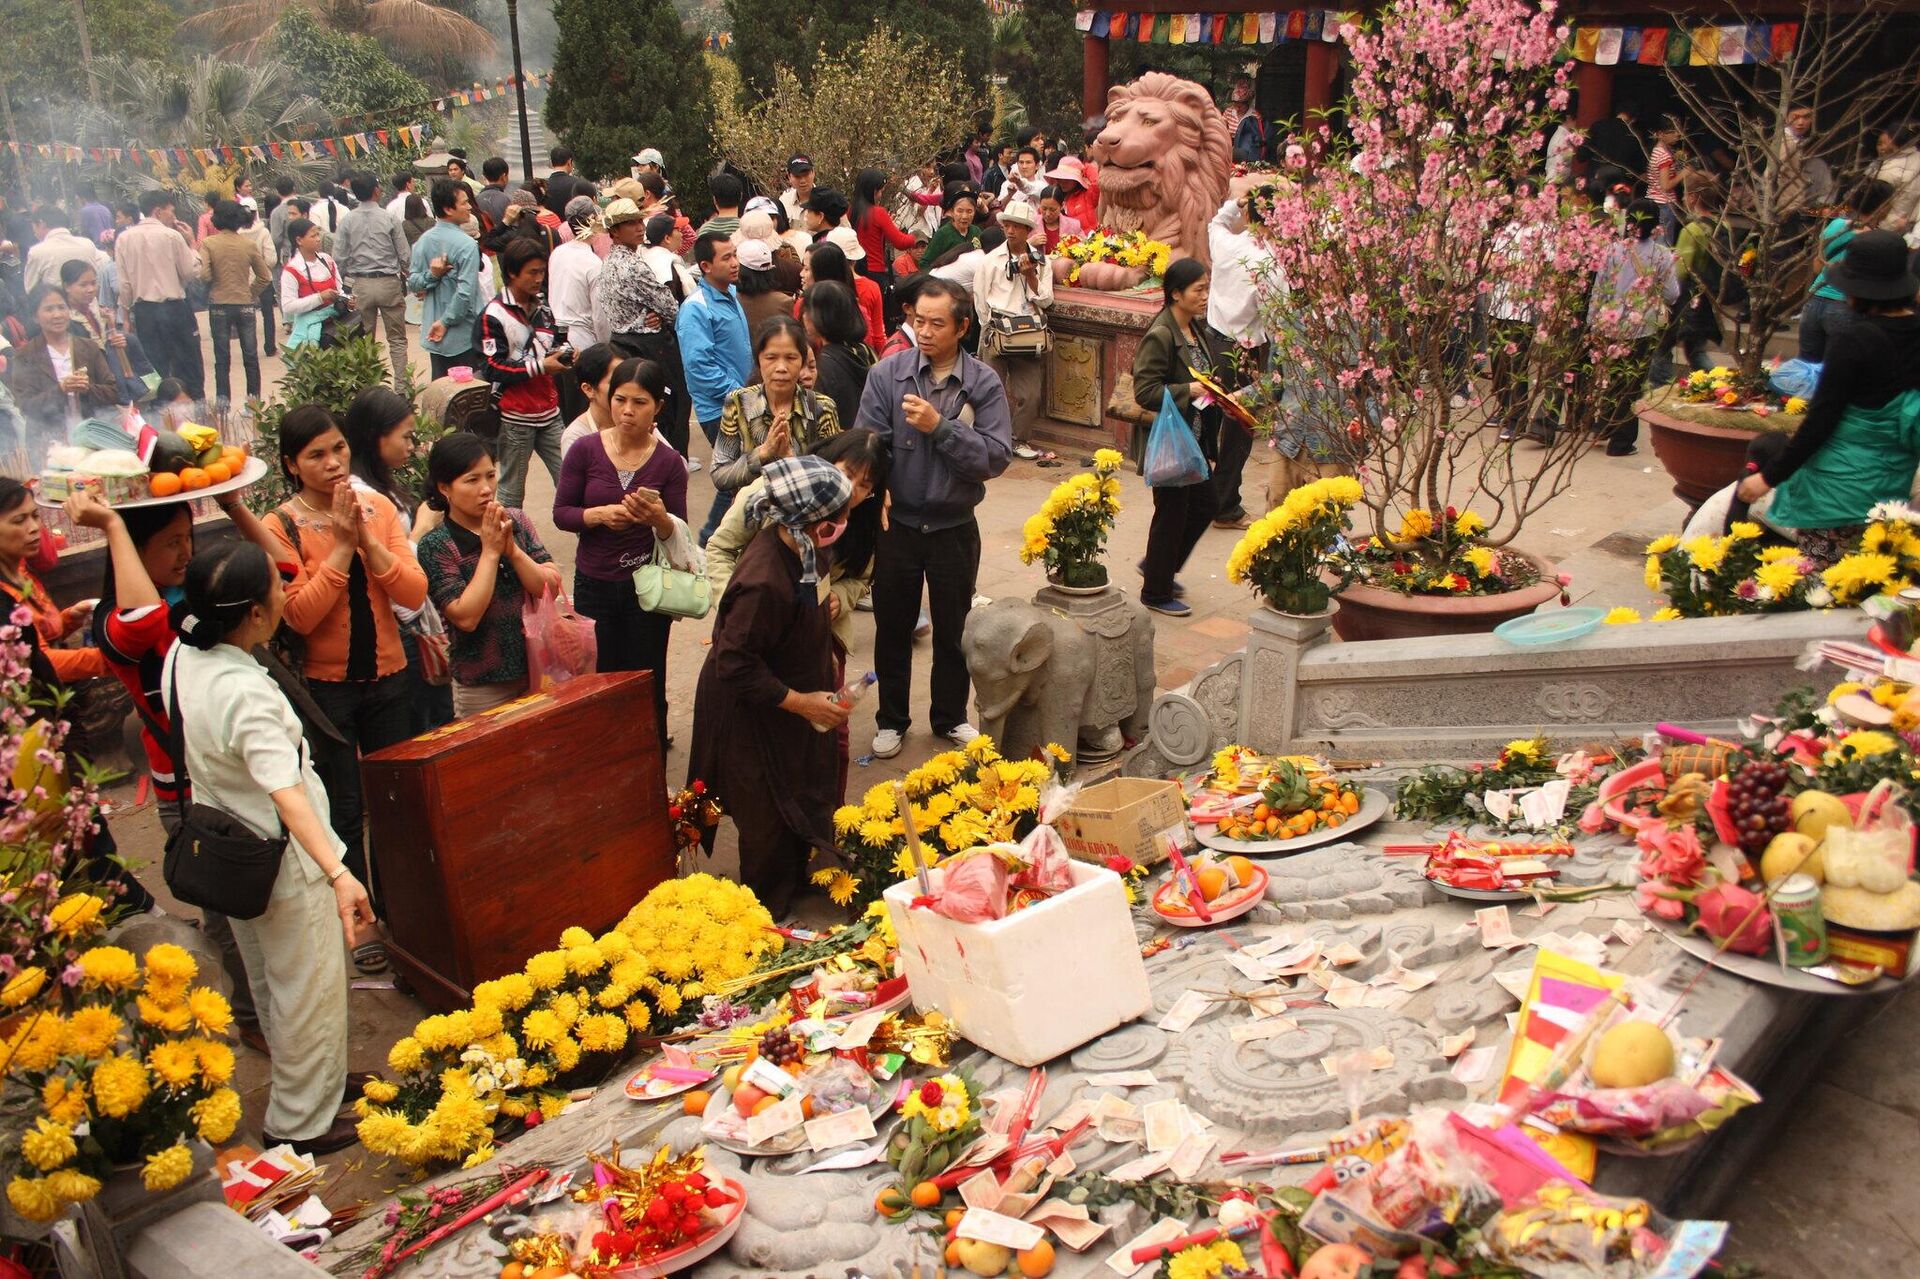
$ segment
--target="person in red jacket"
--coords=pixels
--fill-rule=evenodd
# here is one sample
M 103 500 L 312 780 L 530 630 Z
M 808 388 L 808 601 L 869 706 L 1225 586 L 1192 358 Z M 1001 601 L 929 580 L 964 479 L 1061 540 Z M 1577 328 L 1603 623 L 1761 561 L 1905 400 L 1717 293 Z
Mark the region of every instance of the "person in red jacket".
M 481 321 L 482 353 L 500 415 L 498 503 L 517 510 L 524 502 L 526 471 L 535 451 L 557 483 L 560 471 L 562 423 L 555 375 L 571 366 L 574 353 L 561 339 L 551 312 L 542 299 L 548 257 L 543 245 L 526 237 L 514 237 L 500 250 L 499 261 L 506 287 L 483 309 Z
M 900 229 L 879 199 L 888 176 L 879 168 L 867 168 L 857 175 L 848 218 L 857 233 L 865 257 L 858 265 L 863 274 L 886 287 L 889 277 L 890 250 L 907 251 L 917 247 L 915 237 Z

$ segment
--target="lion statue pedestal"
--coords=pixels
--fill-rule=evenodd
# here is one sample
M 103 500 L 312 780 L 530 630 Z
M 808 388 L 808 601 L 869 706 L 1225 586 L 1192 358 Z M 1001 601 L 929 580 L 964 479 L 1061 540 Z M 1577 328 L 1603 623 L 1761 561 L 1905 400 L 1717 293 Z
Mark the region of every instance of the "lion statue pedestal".
M 1047 585 L 1032 600 L 1002 599 L 970 613 L 963 635 L 963 649 L 974 686 L 979 730 L 993 738 L 1006 758 L 1020 759 L 1054 741 L 1073 751 L 1076 763 L 1099 763 L 1118 755 L 1125 741 L 1143 738 L 1155 691 L 1154 630 L 1150 612 L 1113 586 L 1081 594 Z
M 1174 254 L 1209 262 L 1207 225 L 1227 195 L 1233 166 L 1231 140 L 1223 115 L 1202 85 L 1161 72 L 1148 72 L 1132 82 L 1109 89 L 1105 127 L 1092 146 L 1092 157 L 1099 165 L 1099 227 L 1116 231 L 1139 231 L 1172 247 Z M 1112 292 L 1132 287 L 1145 278 L 1144 269 L 1090 263 L 1081 269 L 1079 287 Z

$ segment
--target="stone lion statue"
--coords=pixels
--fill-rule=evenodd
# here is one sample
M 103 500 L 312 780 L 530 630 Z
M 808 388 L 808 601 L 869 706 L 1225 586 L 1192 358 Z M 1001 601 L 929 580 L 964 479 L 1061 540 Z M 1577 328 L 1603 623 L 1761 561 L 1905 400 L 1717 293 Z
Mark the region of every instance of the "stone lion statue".
M 1208 260 L 1207 224 L 1227 195 L 1232 166 L 1231 140 L 1222 114 L 1202 85 L 1161 72 L 1149 72 L 1132 82 L 1109 89 L 1106 125 L 1091 150 L 1099 166 L 1099 216 L 1101 225 L 1118 230 L 1138 230 L 1172 246 L 1176 255 Z

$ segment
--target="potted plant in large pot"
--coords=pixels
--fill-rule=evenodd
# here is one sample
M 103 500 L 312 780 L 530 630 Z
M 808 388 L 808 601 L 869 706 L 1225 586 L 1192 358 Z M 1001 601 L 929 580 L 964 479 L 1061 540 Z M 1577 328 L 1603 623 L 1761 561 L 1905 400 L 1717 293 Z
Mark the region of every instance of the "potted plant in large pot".
M 1115 475 L 1126 459 L 1115 449 L 1100 449 L 1095 452 L 1093 470 L 1071 476 L 1052 491 L 1040 510 L 1026 520 L 1020 557 L 1023 563 L 1043 562 L 1051 585 L 1072 593 L 1095 593 L 1108 587 L 1108 572 L 1101 556 L 1119 510 L 1120 485 Z
M 1596 443 L 1593 428 L 1635 375 L 1631 336 L 1657 298 L 1650 287 L 1588 317 L 1589 284 L 1614 235 L 1610 221 L 1531 180 L 1547 135 L 1568 102 L 1567 30 L 1531 0 L 1397 0 L 1374 19 L 1341 27 L 1354 70 L 1345 110 L 1352 139 L 1319 128 L 1315 170 L 1255 193 L 1253 233 L 1273 260 L 1259 285 L 1282 384 L 1271 410 L 1277 429 L 1313 440 L 1320 465 L 1353 474 L 1360 482 L 1358 566 L 1379 568 L 1342 591 L 1334 628 L 1345 639 L 1486 629 L 1559 593 L 1552 566 L 1512 549 L 1526 522 L 1570 486 L 1577 463 Z M 1471 339 L 1468 320 L 1483 304 L 1491 320 L 1486 343 Z M 1496 571 L 1460 573 L 1458 559 L 1471 550 Z M 1468 511 L 1485 512 L 1470 535 L 1455 532 Z M 1492 389 L 1477 389 L 1483 346 Z M 1309 160 L 1295 153 L 1288 162 L 1297 173 Z

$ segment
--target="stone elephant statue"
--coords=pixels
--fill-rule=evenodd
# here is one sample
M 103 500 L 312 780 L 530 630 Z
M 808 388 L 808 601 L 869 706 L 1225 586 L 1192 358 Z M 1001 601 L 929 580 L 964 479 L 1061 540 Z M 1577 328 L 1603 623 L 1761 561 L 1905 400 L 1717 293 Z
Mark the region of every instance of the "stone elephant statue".
M 962 643 L 975 693 L 978 728 L 995 740 L 1005 758 L 1018 759 L 1053 741 L 1080 755 L 1109 758 L 1121 749 L 1123 738 L 1136 741 L 1144 736 L 1155 689 L 1152 621 L 1144 608 L 1117 594 L 1094 613 L 1078 615 L 1016 599 L 1001 599 L 969 613 Z

